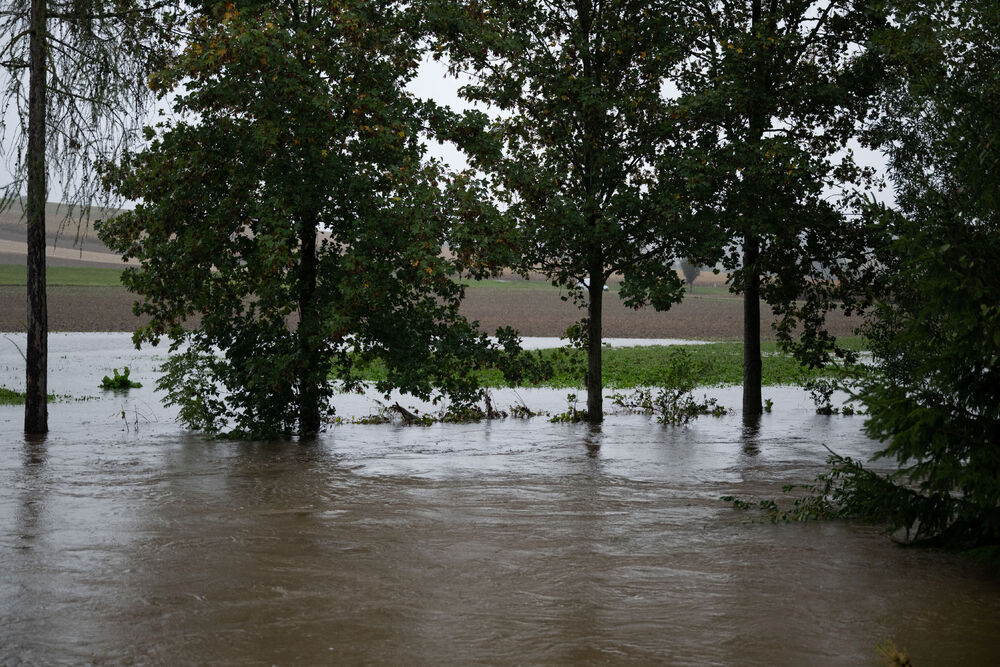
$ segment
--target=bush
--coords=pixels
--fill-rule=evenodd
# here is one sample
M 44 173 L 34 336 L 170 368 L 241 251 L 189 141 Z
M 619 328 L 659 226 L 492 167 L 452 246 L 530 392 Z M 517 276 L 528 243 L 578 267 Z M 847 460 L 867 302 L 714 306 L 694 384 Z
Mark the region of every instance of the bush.
M 109 390 L 127 390 L 133 388 L 138 388 L 143 387 L 141 383 L 135 382 L 129 379 L 130 371 L 129 367 L 125 367 L 120 375 L 117 369 L 113 369 L 113 377 L 104 376 L 100 385 L 102 389 Z

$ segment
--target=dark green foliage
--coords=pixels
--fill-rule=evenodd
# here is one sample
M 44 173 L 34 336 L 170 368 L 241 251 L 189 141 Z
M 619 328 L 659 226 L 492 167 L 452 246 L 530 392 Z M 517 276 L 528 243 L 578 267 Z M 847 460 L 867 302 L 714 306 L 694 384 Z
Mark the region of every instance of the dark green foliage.
M 878 368 L 858 392 L 870 415 L 865 428 L 871 436 L 889 444 L 877 456 L 897 460 L 899 471 L 893 478 L 915 490 L 905 495 L 913 507 L 903 505 L 892 517 L 893 524 L 913 529 L 918 538 L 937 537 L 958 544 L 1000 540 L 1000 310 L 996 299 L 1000 289 L 996 267 L 1000 257 L 996 219 L 990 225 L 909 225 L 895 245 L 901 257 L 893 282 L 893 300 L 882 303 L 869 327 Z
M 787 485 L 781 488 L 792 500 L 790 505 L 770 499 L 755 502 L 731 496 L 722 496 L 721 500 L 732 503 L 734 508 L 742 510 L 760 510 L 771 522 L 780 522 L 834 519 L 857 519 L 876 523 L 885 522 L 895 510 L 906 506 L 909 494 L 906 490 L 893 484 L 881 476 L 866 469 L 855 459 L 833 454 L 826 460 L 831 469 L 819 475 L 813 483 L 800 485 Z
M 872 186 L 874 172 L 856 164 L 847 145 L 871 113 L 883 70 L 878 49 L 872 48 L 872 33 L 885 21 L 874 5 L 850 1 L 796 2 L 756 0 L 714 0 L 698 4 L 692 23 L 698 34 L 694 52 L 678 75 L 679 113 L 690 138 L 682 144 L 680 158 L 688 164 L 687 185 L 700 215 L 722 240 L 715 256 L 694 258 L 710 265 L 720 261 L 729 272 L 731 290 L 745 295 L 746 366 L 744 416 L 760 413 L 758 328 L 760 301 L 768 302 L 779 319 L 776 326 L 777 337 L 807 365 L 818 366 L 849 352 L 839 349 L 824 325 L 825 313 L 836 308 L 851 313 L 868 304 L 872 249 L 879 243 L 878 229 L 853 213 L 854 188 Z
M 619 296 L 635 308 L 648 303 L 662 310 L 683 298 L 683 283 L 672 269 L 676 255 L 694 254 L 698 235 L 682 180 L 665 158 L 675 138 L 676 112 L 661 92 L 671 69 L 685 56 L 685 19 L 678 3 L 660 1 L 637 3 L 629 0 L 539 3 L 510 0 L 489 0 L 468 4 L 432 1 L 426 3 L 436 51 L 473 80 L 460 91 L 464 98 L 501 110 L 501 118 L 493 120 L 480 111 L 460 116 L 442 111 L 435 126 L 439 136 L 454 141 L 468 155 L 472 167 L 484 172 L 489 189 L 517 237 L 520 267 L 544 272 L 555 284 L 574 288 L 574 299 L 586 309 L 588 413 L 593 421 L 601 421 L 601 306 L 605 282 L 616 272 L 625 277 Z
M 801 485 L 786 485 L 782 489 L 792 501 L 789 506 L 783 501 L 767 499 L 756 502 L 731 496 L 719 498 L 741 510 L 757 510 L 773 522 L 839 519 L 848 519 L 886 525 L 889 531 L 900 530 L 899 540 L 912 543 L 933 543 L 956 547 L 967 547 L 985 544 L 995 544 L 996 534 L 984 531 L 982 506 L 951 494 L 928 494 L 904 484 L 911 475 L 904 471 L 886 476 L 867 469 L 856 459 L 833 454 L 826 460 L 830 470 L 819 475 L 813 483 Z
M 357 386 L 356 363 L 384 362 L 385 375 L 375 383 L 380 392 L 397 388 L 425 399 L 440 391 L 460 402 L 478 399 L 475 368 L 496 361 L 485 336 L 457 314 L 463 288 L 451 278 L 466 269 L 481 278 L 488 264 L 462 245 L 471 236 L 482 239 L 488 230 L 463 228 L 466 204 L 479 196 L 461 178 L 450 180 L 439 165 L 425 160 L 421 135 L 425 106 L 404 90 L 420 59 L 412 16 L 393 4 L 303 0 L 285 3 L 210 3 L 191 23 L 183 52 L 149 83 L 164 98 L 172 95 L 176 118 L 148 129 L 149 147 L 107 172 L 107 181 L 120 195 L 140 202 L 135 208 L 99 225 L 101 238 L 115 251 L 141 264 L 123 271 L 123 284 L 143 296 L 135 311 L 151 321 L 135 335 L 136 344 L 169 337 L 174 355 L 160 384 L 189 426 L 213 432 L 228 429 L 243 435 L 314 434 L 331 415 L 332 376 L 349 388 Z M 192 330 L 181 329 L 195 315 L 201 322 Z M 446 242 L 456 251 L 455 257 L 440 252 Z
M 899 214 L 884 212 L 897 239 L 885 261 L 889 270 L 887 294 L 868 328 L 879 370 L 859 390 L 870 414 L 866 431 L 888 445 L 878 456 L 896 461 L 899 470 L 889 479 L 900 486 L 885 496 L 886 515 L 892 525 L 907 529 L 918 540 L 929 539 L 960 547 L 1000 543 L 1000 272 L 1000 128 L 995 101 L 1000 98 L 1000 6 L 990 1 L 957 2 L 899 2 L 896 28 L 882 38 L 901 77 L 888 102 L 893 113 L 880 126 L 875 136 L 890 147 L 890 169 L 898 186 Z M 869 489 L 852 488 L 862 498 Z
M 804 515 L 858 517 L 885 523 L 890 529 L 904 531 L 908 540 L 964 548 L 1000 545 L 1000 301 L 1000 209 L 1000 123 L 994 106 L 1000 97 L 1000 6 L 990 0 L 955 3 L 917 0 L 894 2 L 894 27 L 878 35 L 896 77 L 884 100 L 887 113 L 869 137 L 888 150 L 892 177 L 897 186 L 898 211 L 872 207 L 895 240 L 880 255 L 884 295 L 865 328 L 876 364 L 854 389 L 869 411 L 866 432 L 886 445 L 875 457 L 895 462 L 896 470 L 888 475 L 875 474 L 849 458 L 832 457 L 830 472 L 820 477 L 804 503 Z
M 103 376 L 100 387 L 106 390 L 127 390 L 133 388 L 141 388 L 142 384 L 129 379 L 130 371 L 129 367 L 124 367 L 120 375 L 117 369 L 113 369 L 113 377 Z
M 838 388 L 837 384 L 828 378 L 815 378 L 808 381 L 803 385 L 805 389 L 809 391 L 812 400 L 816 408 L 816 413 L 823 415 L 831 415 L 841 413 L 841 407 L 835 407 L 832 403 L 832 395 Z M 854 409 L 852 405 L 844 406 L 844 414 L 854 414 Z
M 157 383 L 157 389 L 166 393 L 164 403 L 168 406 L 175 405 L 179 407 L 178 419 L 190 428 L 211 433 L 218 433 L 226 427 L 227 409 L 226 403 L 218 397 L 218 379 L 227 371 L 224 359 L 208 351 L 201 351 L 197 347 L 180 351 L 174 351 L 160 369 L 164 374 Z

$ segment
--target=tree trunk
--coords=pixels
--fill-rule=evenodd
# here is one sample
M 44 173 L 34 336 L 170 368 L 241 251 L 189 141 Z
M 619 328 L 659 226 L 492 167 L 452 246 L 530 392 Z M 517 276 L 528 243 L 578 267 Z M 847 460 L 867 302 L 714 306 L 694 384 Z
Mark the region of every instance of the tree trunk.
M 317 223 L 314 217 L 303 222 L 300 237 L 301 259 L 299 285 L 299 309 L 300 319 L 297 331 L 299 347 L 299 432 L 301 437 L 310 437 L 319 433 L 321 417 L 321 396 L 319 372 L 325 377 L 327 371 L 323 366 L 317 352 L 316 336 L 319 329 L 319 315 L 315 300 L 317 277 L 317 264 L 316 247 Z
M 598 268 L 591 268 L 588 291 L 589 300 L 588 305 L 588 369 L 586 378 L 588 422 L 592 424 L 600 424 L 603 420 L 602 335 L 602 308 L 604 280 L 603 275 L 603 265 Z
M 744 234 L 743 244 L 744 298 L 744 322 L 743 423 L 749 426 L 757 424 L 763 411 L 761 394 L 762 368 L 760 349 L 760 272 L 758 264 L 760 252 L 760 239 L 752 227 L 760 222 L 759 218 L 766 209 L 759 193 L 754 193 L 749 202 L 751 229 Z M 768 87 L 765 67 L 761 60 L 759 49 L 755 49 L 754 67 L 751 71 L 751 90 L 749 112 L 749 136 L 753 145 L 757 147 L 763 138 L 765 125 L 768 121 L 764 107 Z M 751 8 L 751 35 L 758 35 L 761 22 L 761 0 L 753 0 Z
M 46 136 L 46 71 L 45 52 L 46 30 L 46 2 L 42 0 L 31 0 L 31 19 L 29 77 L 29 106 L 27 163 L 27 198 L 26 207 L 27 229 L 27 318 L 25 432 L 29 434 L 47 433 L 47 325 L 45 235 L 46 175 L 45 160 Z
M 760 345 L 760 278 L 757 264 L 759 253 L 759 239 L 750 233 L 744 238 L 743 257 L 743 270 L 745 274 L 744 296 L 743 403 L 743 424 L 750 425 L 756 423 L 762 413 L 762 399 L 761 395 L 762 367 Z

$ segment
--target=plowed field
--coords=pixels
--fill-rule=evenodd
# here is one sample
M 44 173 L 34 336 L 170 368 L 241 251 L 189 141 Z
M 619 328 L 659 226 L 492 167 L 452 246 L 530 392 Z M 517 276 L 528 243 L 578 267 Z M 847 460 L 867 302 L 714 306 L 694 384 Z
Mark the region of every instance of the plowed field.
M 605 293 L 604 313 L 604 337 L 679 338 L 721 340 L 741 338 L 742 334 L 742 302 L 739 298 L 715 293 L 699 295 L 697 286 L 695 292 L 668 312 L 656 312 L 651 309 L 635 311 L 623 306 L 614 292 Z M 559 291 L 553 288 L 523 288 L 512 287 L 478 287 L 468 289 L 463 312 L 470 319 L 478 320 L 484 329 L 490 332 L 501 326 L 512 326 L 526 336 L 559 336 L 584 313 L 572 303 L 561 301 Z M 132 314 L 133 296 L 120 287 L 91 287 L 51 286 L 48 291 L 49 325 L 51 331 L 127 331 L 135 329 L 142 322 Z M 0 331 L 25 331 L 25 288 L 20 286 L 0 286 Z M 831 318 L 832 331 L 838 335 L 851 335 L 859 322 L 856 318 L 849 319 L 836 312 Z M 765 339 L 773 338 L 770 311 L 764 305 L 761 331 Z

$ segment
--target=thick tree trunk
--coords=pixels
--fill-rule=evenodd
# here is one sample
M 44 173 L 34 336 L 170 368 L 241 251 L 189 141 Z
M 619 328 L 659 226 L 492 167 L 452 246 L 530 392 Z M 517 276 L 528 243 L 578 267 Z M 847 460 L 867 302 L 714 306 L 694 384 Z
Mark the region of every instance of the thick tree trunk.
M 602 306 L 604 281 L 602 267 L 592 269 L 590 273 L 588 293 L 589 298 L 588 307 L 588 369 L 586 378 L 588 422 L 592 424 L 600 424 L 603 420 L 602 336 Z
M 760 279 L 757 263 L 759 255 L 759 240 L 756 236 L 749 234 L 744 238 L 743 257 L 743 269 L 745 273 L 744 298 L 743 403 L 743 424 L 750 425 L 756 423 L 762 413 L 762 399 L 761 395 L 762 367 L 760 345 Z
M 47 413 L 47 325 L 45 235 L 46 173 L 45 164 L 46 126 L 46 73 L 45 52 L 46 30 L 46 1 L 33 0 L 31 6 L 31 20 L 29 78 L 29 101 L 26 216 L 27 220 L 27 322 L 25 432 L 30 435 L 48 432 Z
M 317 266 L 316 245 L 317 221 L 313 218 L 303 222 L 300 239 L 301 256 L 300 260 L 299 305 L 300 320 L 297 331 L 299 347 L 299 432 L 301 437 L 310 437 L 316 435 L 320 430 L 322 392 L 320 386 L 321 378 L 318 373 L 326 374 L 318 355 L 316 337 L 319 330 L 319 316 L 315 298 L 317 279 Z

